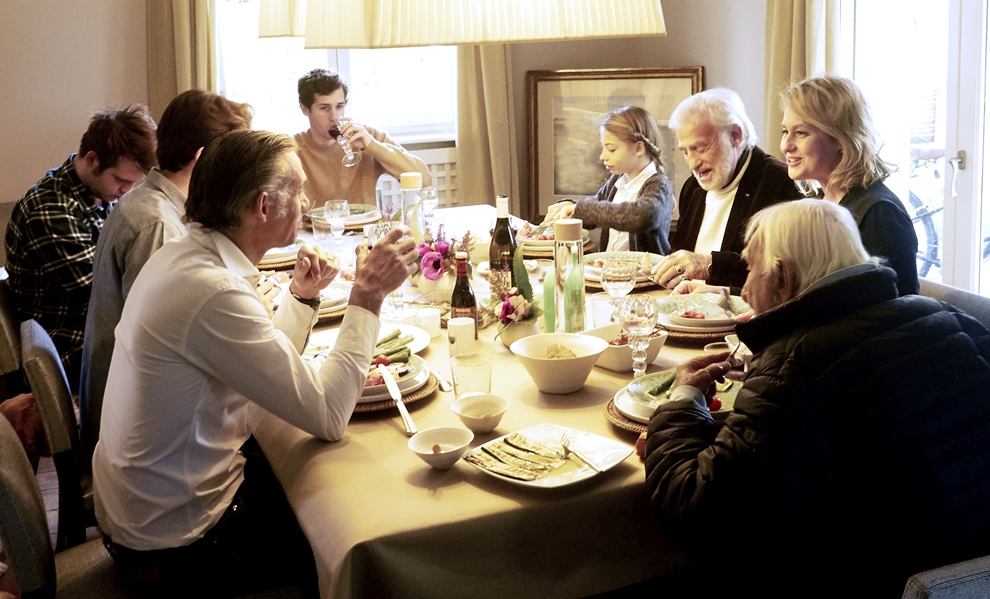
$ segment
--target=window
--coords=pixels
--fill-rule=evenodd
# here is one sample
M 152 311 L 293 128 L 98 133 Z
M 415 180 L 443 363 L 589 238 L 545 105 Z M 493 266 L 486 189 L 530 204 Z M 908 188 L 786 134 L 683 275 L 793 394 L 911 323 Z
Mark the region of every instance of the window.
M 308 129 L 308 121 L 298 107 L 297 83 L 300 76 L 314 68 L 336 69 L 348 84 L 348 115 L 384 131 L 401 143 L 455 140 L 456 125 L 456 47 L 430 47 L 363 50 L 338 50 L 304 49 L 302 38 L 258 38 L 260 0 L 233 1 L 221 0 L 216 3 L 219 93 L 229 98 L 250 103 L 255 111 L 254 128 L 292 134 Z

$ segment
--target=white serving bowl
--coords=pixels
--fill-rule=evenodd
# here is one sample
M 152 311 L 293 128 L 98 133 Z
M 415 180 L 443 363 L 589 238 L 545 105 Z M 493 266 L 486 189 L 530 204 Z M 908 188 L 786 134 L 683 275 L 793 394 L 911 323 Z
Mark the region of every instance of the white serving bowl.
M 408 440 L 408 447 L 429 465 L 438 470 L 445 470 L 451 468 L 466 451 L 474 436 L 472 432 L 466 429 L 458 427 L 435 427 L 420 431 Z M 440 452 L 434 452 L 434 446 L 439 446 Z
M 628 344 L 614 346 L 610 344 L 599 357 L 596 363 L 597 366 L 618 372 L 631 372 L 633 368 L 632 351 Z M 619 336 L 622 329 L 621 324 L 615 323 L 584 331 L 583 335 L 598 337 L 609 342 Z M 651 338 L 647 351 L 646 363 L 650 364 L 656 359 L 668 336 L 667 331 L 663 331 Z
M 608 347 L 608 341 L 593 336 L 571 333 L 544 333 L 529 336 L 515 341 L 509 348 L 518 357 L 540 391 L 556 394 L 566 394 L 582 389 L 597 359 Z M 554 343 L 562 345 L 576 354 L 574 358 L 546 359 L 547 348 Z
M 508 400 L 498 394 L 479 394 L 467 395 L 458 399 L 451 404 L 451 409 L 470 430 L 477 434 L 489 433 L 497 427 L 509 406 Z

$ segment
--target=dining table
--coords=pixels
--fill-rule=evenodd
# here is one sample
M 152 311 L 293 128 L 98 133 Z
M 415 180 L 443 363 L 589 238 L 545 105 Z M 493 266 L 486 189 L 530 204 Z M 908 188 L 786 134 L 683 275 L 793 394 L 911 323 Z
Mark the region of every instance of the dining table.
M 322 597 L 583 597 L 603 593 L 684 569 L 692 563 L 660 529 L 652 516 L 642 463 L 635 453 L 601 474 L 554 488 L 534 488 L 496 478 L 461 460 L 448 470 L 434 470 L 409 449 L 397 408 L 354 413 L 341 441 L 326 443 L 269 414 L 254 432 L 314 552 Z M 492 357 L 492 392 L 507 398 L 510 405 L 496 430 L 475 436 L 471 448 L 509 433 L 546 423 L 572 428 L 633 446 L 639 433 L 613 424 L 605 415 L 610 400 L 632 380 L 632 375 L 594 367 L 582 389 L 562 396 L 540 392 L 520 362 L 497 337 L 498 323 L 480 330 L 477 350 Z M 407 405 L 418 429 L 462 425 L 450 406 L 455 396 L 438 390 Z M 490 205 L 441 210 L 448 231 L 455 235 L 472 227 L 487 227 L 495 212 Z M 661 372 L 702 353 L 699 343 L 669 339 L 646 372 Z M 445 329 L 418 354 L 438 377 L 450 379 L 449 346 Z M 488 284 L 476 271 L 472 281 L 479 303 L 487 298 Z M 337 327 L 340 321 L 321 324 L 314 334 Z M 403 290 L 408 299 L 416 298 L 418 292 L 407 283 Z M 662 296 L 669 292 L 655 288 L 636 291 Z M 393 326 L 383 322 L 382 334 Z

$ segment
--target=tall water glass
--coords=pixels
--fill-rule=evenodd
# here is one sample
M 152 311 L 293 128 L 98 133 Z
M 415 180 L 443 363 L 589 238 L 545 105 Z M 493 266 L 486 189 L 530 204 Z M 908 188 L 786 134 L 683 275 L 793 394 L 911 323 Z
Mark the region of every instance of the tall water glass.
M 402 291 L 400 286 L 387 295 L 382 306 L 381 315 L 381 319 L 398 321 L 408 317 L 413 311 L 407 308 L 404 300 Z M 367 245 L 371 248 L 381 239 L 387 235 L 393 228 L 401 224 L 396 222 L 387 221 L 380 223 L 366 226 L 364 229 Z
M 438 193 L 436 187 L 429 186 L 422 188 L 421 196 L 421 202 L 423 218 L 424 231 L 435 232 L 434 212 L 439 202 Z
M 629 346 L 632 351 L 634 379 L 644 375 L 646 368 L 646 354 L 652 334 L 657 322 L 657 308 L 656 301 L 650 296 L 641 295 L 625 297 L 621 300 L 619 311 L 620 321 L 629 336 Z
M 619 307 L 619 300 L 630 293 L 635 286 L 637 265 L 630 261 L 609 259 L 604 261 L 601 271 L 601 278 L 602 288 L 608 293 L 612 300 L 614 323 Z

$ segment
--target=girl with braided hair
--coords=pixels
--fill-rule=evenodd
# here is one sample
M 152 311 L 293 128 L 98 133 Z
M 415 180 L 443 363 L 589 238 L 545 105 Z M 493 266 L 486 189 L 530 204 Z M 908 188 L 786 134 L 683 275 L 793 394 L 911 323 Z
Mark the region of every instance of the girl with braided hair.
M 611 175 L 595 195 L 581 200 L 564 200 L 549 207 L 545 223 L 564 218 L 580 218 L 588 228 L 602 227 L 600 249 L 604 251 L 632 250 L 650 252 L 665 255 L 671 250 L 668 238 L 673 209 L 673 196 L 671 187 L 665 176 L 659 145 L 660 133 L 656 121 L 646 110 L 635 106 L 626 106 L 608 113 L 601 123 L 601 141 L 603 148 L 600 158 Z

